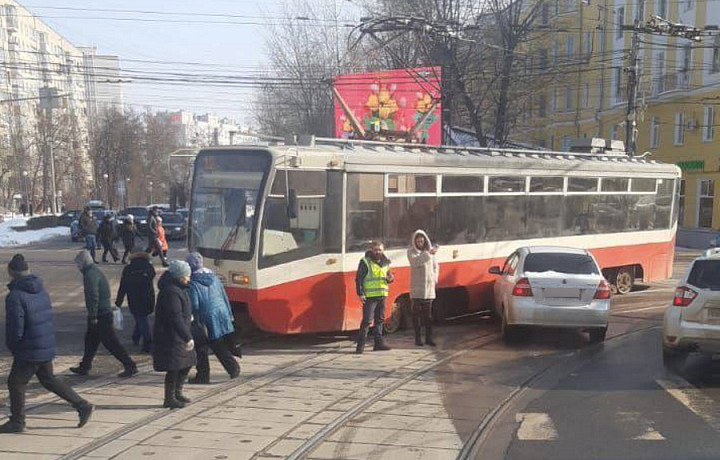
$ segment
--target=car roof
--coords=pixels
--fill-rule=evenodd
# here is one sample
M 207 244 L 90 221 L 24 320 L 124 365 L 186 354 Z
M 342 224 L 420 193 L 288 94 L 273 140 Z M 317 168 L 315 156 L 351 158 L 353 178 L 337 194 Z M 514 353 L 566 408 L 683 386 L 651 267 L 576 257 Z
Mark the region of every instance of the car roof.
M 520 249 L 525 249 L 529 253 L 557 253 L 570 254 L 587 255 L 588 251 L 584 249 L 580 248 L 567 247 L 561 246 L 528 246 Z
M 693 264 L 695 261 L 702 260 L 720 260 L 720 248 L 711 248 L 707 250 L 700 256 L 693 260 Z

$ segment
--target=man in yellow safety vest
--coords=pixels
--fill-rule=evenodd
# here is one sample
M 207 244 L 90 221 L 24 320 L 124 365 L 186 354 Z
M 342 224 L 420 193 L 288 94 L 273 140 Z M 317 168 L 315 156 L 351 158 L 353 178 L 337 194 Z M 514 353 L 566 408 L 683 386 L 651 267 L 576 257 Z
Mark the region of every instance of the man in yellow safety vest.
M 384 245 L 379 242 L 373 242 L 370 250 L 366 252 L 365 257 L 360 261 L 356 275 L 356 287 L 357 293 L 363 303 L 363 316 L 357 342 L 356 354 L 363 353 L 370 322 L 374 319 L 374 351 L 383 351 L 391 349 L 384 342 L 382 334 L 386 308 L 386 300 L 389 290 L 389 284 L 393 282 L 394 277 L 390 270 L 390 261 L 384 254 Z

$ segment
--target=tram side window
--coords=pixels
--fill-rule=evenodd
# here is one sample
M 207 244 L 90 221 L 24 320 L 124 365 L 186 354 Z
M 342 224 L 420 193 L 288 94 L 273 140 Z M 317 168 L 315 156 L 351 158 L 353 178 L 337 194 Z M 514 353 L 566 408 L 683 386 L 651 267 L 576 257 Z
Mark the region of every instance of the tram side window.
M 558 205 L 562 202 L 563 196 L 543 195 L 535 196 L 531 195 L 526 198 L 527 202 L 527 237 L 531 238 L 546 237 L 558 237 L 561 233 L 563 213 L 563 206 Z
M 628 195 L 597 195 L 592 197 L 594 202 L 591 211 L 595 219 L 595 233 L 609 233 L 622 232 L 628 230 L 628 213 L 636 208 L 631 205 L 631 201 L 636 199 Z
M 484 226 L 482 231 L 485 235 L 486 241 L 501 241 L 524 238 L 526 234 L 526 197 L 522 195 L 511 195 L 509 196 L 488 196 L 485 198 L 484 217 Z
M 466 244 L 479 243 L 485 241 L 484 215 L 484 196 L 444 196 L 439 199 L 438 206 L 438 223 L 435 232 L 434 242 L 441 244 Z
M 369 242 L 376 240 L 382 240 L 383 232 L 384 190 L 384 174 L 367 174 L 349 173 L 347 177 L 347 228 L 346 243 L 348 251 L 363 251 L 368 249 Z
M 596 217 L 594 213 L 594 202 L 598 195 L 571 195 L 564 198 L 565 207 L 564 205 L 565 214 L 563 220 L 562 236 L 568 236 L 590 234 L 596 233 Z
M 385 200 L 384 219 L 384 242 L 387 249 L 408 247 L 410 237 L 416 229 L 435 229 L 437 198 L 433 197 L 412 196 L 408 197 L 396 197 L 390 196 Z
M 654 224 L 655 228 L 669 228 L 673 223 L 671 214 L 674 188 L 674 180 L 670 179 L 662 179 L 658 181 L 656 204 L 656 211 Z M 678 216 L 674 216 L 675 220 Z
M 323 171 L 288 171 L 289 189 L 294 190 L 297 197 L 296 216 L 292 216 L 288 209 L 288 199 L 286 198 L 285 171 L 277 170 L 271 192 L 266 202 L 262 229 L 260 267 L 264 268 L 323 253 L 323 228 L 327 182 L 327 173 Z

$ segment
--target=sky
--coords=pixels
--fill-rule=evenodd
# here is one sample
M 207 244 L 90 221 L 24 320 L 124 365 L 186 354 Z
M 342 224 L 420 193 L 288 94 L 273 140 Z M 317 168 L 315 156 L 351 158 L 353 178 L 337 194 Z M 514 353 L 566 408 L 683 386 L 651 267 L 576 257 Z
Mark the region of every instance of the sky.
M 233 81 L 238 75 L 257 81 L 269 69 L 264 43 L 271 25 L 285 22 L 281 0 L 105 0 L 101 2 L 85 0 L 32 0 L 22 4 L 76 46 L 96 46 L 99 54 L 119 55 L 127 82 L 122 85 L 126 102 L 139 111 L 147 107 L 170 110 L 186 109 L 198 113 L 211 113 L 236 119 L 239 123 L 250 123 L 252 94 L 257 90 Z M 207 83 L 208 77 L 219 83 L 213 86 Z M 339 4 L 352 0 L 334 0 Z M 178 81 L 168 82 L 170 78 Z

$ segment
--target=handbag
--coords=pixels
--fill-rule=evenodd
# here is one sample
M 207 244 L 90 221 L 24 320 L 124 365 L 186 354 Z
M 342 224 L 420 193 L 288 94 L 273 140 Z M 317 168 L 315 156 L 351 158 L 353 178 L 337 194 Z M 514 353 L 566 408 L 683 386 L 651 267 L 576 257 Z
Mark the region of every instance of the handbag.
M 113 327 L 114 329 L 119 331 L 123 330 L 124 323 L 124 319 L 123 314 L 120 308 L 115 307 L 114 309 L 113 307 Z

